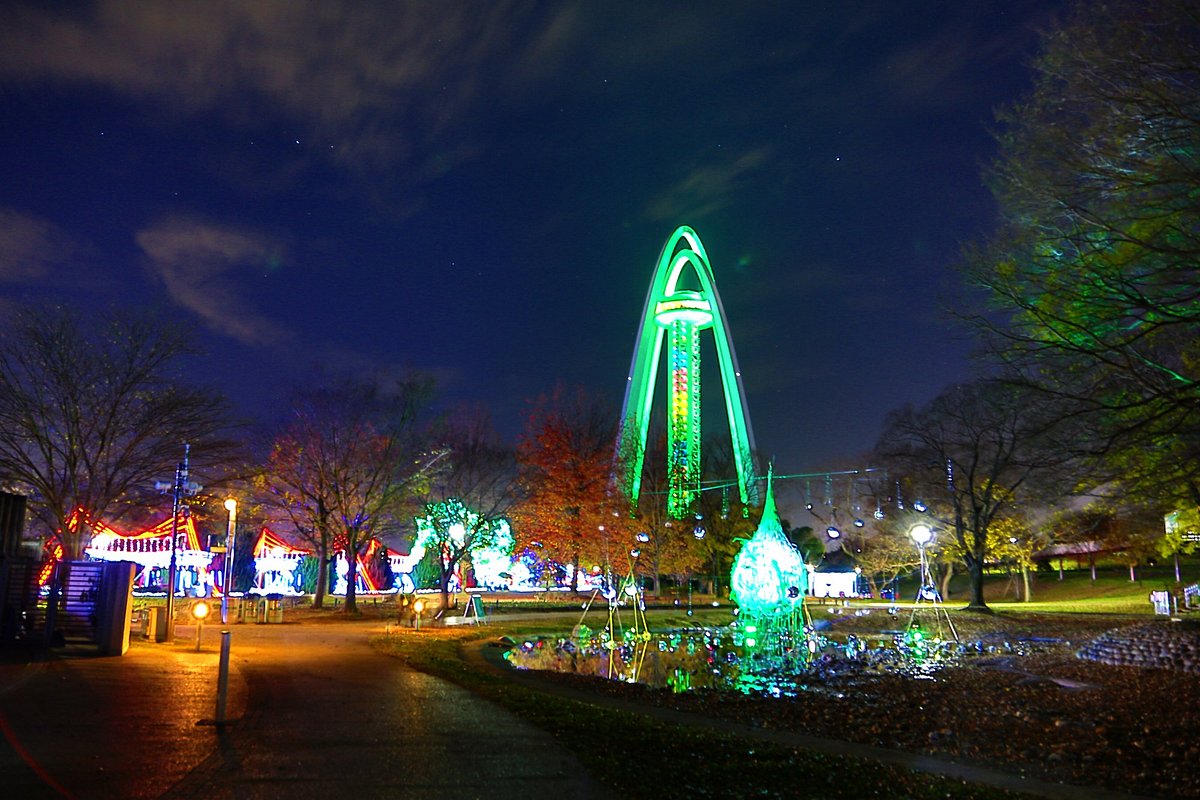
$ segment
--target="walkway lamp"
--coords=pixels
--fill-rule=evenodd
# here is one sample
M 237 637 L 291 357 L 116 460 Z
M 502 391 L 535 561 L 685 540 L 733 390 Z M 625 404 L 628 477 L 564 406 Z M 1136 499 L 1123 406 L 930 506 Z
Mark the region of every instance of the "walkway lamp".
M 193 607 L 192 612 L 197 624 L 196 652 L 200 651 L 203 622 L 207 616 L 209 611 L 208 605 L 203 602 L 198 602 Z

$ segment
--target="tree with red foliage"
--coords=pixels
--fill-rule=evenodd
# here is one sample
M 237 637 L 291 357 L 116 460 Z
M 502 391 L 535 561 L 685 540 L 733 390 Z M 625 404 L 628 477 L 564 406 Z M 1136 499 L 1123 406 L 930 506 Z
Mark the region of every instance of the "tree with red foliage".
M 518 448 L 519 480 L 523 497 L 514 510 L 514 552 L 532 549 L 539 557 L 572 566 L 571 590 L 578 591 L 578 572 L 581 564 L 608 564 L 626 552 L 630 536 L 623 502 L 614 490 L 613 471 L 617 430 L 616 417 L 600 400 L 581 389 L 568 390 L 559 385 L 551 396 L 540 396 L 533 404 Z

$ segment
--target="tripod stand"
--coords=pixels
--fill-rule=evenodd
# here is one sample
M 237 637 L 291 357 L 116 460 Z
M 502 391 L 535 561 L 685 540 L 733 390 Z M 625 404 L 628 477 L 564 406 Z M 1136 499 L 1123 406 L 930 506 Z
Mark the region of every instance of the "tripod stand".
M 940 594 L 930 574 L 926 548 L 933 538 L 933 533 L 926 525 L 916 525 L 910 532 L 910 536 L 918 546 L 920 561 L 920 584 L 909 621 L 909 630 L 916 628 L 917 613 L 931 606 L 937 626 L 938 637 L 943 638 L 943 621 L 956 643 L 960 640 L 947 611 L 942 604 Z

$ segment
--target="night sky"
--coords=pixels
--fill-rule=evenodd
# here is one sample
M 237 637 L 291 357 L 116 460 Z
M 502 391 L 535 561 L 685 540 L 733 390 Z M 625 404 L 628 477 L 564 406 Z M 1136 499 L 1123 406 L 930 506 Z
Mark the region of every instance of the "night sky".
M 445 402 L 483 402 L 510 440 L 520 429 L 527 400 L 562 383 L 584 385 L 620 403 L 647 286 L 662 243 L 679 224 L 694 226 L 707 248 L 731 326 L 759 450 L 785 472 L 860 467 L 889 409 L 923 401 L 968 373 L 970 348 L 943 311 L 959 292 L 953 268 L 961 243 L 988 226 L 995 210 L 980 175 L 993 153 L 994 109 L 1030 89 L 1029 63 L 1051 2 L 687 2 L 472 3 L 100 2 L 6 3 L 0 9 L 0 314 L 30 301 L 151 308 L 194 324 L 209 356 L 191 366 L 197 380 L 221 386 L 249 418 L 273 419 L 287 390 L 319 370 L 426 371 L 437 378 Z

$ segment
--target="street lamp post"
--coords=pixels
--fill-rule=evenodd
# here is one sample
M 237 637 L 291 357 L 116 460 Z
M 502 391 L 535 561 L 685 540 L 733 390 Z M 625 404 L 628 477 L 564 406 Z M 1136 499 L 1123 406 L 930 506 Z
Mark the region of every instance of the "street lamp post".
M 237 507 L 237 500 L 231 497 L 224 501 L 224 506 L 228 513 L 227 535 L 225 543 L 226 549 L 224 560 L 225 564 L 222 589 L 221 612 L 221 620 L 223 625 L 228 623 L 228 598 L 233 582 L 235 555 Z
M 920 586 L 918 590 L 917 603 L 921 600 L 930 584 L 930 580 L 926 550 L 926 546 L 934 539 L 933 530 L 924 524 L 917 524 L 912 527 L 909 532 L 910 537 L 918 547 L 920 563 Z
M 926 549 L 931 544 L 935 537 L 934 531 L 927 525 L 920 523 L 910 528 L 909 535 L 919 549 L 920 569 L 920 583 L 913 609 L 913 614 L 910 620 L 910 628 L 914 626 L 917 610 L 923 600 L 928 600 L 934 605 L 935 617 L 940 625 L 943 617 L 955 641 L 958 642 L 958 636 L 947 611 L 942 607 L 939 594 L 931 579 Z

